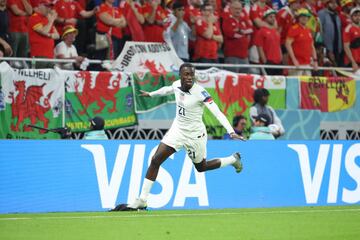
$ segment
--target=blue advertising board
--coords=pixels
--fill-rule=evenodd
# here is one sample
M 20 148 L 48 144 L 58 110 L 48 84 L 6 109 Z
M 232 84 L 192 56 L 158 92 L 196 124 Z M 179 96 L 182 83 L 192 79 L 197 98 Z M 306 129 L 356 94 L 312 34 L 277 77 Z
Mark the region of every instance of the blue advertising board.
M 360 204 L 360 143 L 353 141 L 250 141 L 249 142 L 216 140 L 208 142 L 208 159 L 228 156 L 237 151 L 243 155 L 244 171 L 237 175 L 231 166 L 199 174 L 183 151 L 176 153 L 162 165 L 156 182 L 149 197 L 148 206 L 154 209 L 162 209 L 233 208 L 299 206 Z M 160 141 L 74 141 L 56 140 L 50 141 L 28 140 L 2 140 L 0 144 L 0 213 L 23 212 L 84 211 L 105 211 L 119 203 L 131 202 L 138 196 L 150 159 Z

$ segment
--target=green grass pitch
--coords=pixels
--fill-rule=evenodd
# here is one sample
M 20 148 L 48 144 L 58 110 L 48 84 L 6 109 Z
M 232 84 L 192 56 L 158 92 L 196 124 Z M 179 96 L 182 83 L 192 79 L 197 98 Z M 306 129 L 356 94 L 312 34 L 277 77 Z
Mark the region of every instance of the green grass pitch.
M 360 205 L 352 205 L 354 206 L 332 207 L 275 208 L 259 209 L 231 209 L 197 210 L 154 210 L 138 212 L 110 212 L 62 213 L 30 214 L 6 214 L 0 215 L 0 240 L 15 239 L 27 240 L 86 239 L 109 239 L 113 240 L 118 239 L 145 239 L 156 240 L 169 239 L 173 240 L 202 239 L 210 240 L 232 239 L 247 240 L 254 239 L 265 240 L 269 239 L 278 240 L 307 239 L 342 240 L 351 239 L 360 240 Z

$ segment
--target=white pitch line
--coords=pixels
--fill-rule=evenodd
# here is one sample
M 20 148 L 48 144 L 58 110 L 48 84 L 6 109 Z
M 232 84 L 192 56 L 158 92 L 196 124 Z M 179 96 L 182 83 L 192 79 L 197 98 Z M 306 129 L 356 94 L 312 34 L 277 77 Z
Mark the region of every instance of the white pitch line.
M 360 208 L 356 208 L 354 209 L 326 209 L 320 210 L 322 209 L 312 210 L 288 210 L 266 211 L 255 211 L 233 212 L 225 212 L 203 213 L 178 213 L 170 214 L 172 213 L 166 214 L 153 214 L 145 215 L 147 214 L 135 215 L 138 213 L 134 212 L 134 215 L 103 215 L 81 216 L 63 216 L 45 217 L 41 216 L 35 217 L 21 217 L 1 218 L 0 216 L 0 221 L 28 220 L 50 220 L 55 219 L 53 220 L 60 219 L 94 219 L 117 218 L 140 218 L 163 217 L 192 217 L 215 216 L 237 215 L 256 214 L 284 214 L 291 213 L 289 214 L 296 213 L 320 213 L 343 212 L 360 212 Z M 146 213 L 146 211 L 141 211 L 142 213 Z

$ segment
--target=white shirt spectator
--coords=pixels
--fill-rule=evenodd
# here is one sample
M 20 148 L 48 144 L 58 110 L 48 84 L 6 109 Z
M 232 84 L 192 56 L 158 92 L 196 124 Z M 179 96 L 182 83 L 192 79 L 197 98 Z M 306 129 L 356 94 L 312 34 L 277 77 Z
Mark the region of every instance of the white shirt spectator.
M 77 50 L 76 49 L 74 45 L 69 46 L 64 43 L 66 42 L 62 41 L 58 44 L 57 44 L 54 50 L 54 53 L 56 58 L 60 58 L 59 56 L 63 56 L 61 58 L 74 58 L 78 56 Z M 71 63 L 62 63 L 57 65 L 62 69 L 70 70 L 74 70 L 73 64 Z

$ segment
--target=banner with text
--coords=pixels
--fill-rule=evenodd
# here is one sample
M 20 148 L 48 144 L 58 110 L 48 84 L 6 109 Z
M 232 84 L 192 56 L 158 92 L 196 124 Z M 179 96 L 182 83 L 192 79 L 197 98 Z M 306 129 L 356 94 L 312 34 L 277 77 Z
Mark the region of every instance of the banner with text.
M 105 129 L 108 129 L 136 125 L 137 119 L 134 109 L 134 105 L 133 94 L 131 84 L 131 78 L 129 74 L 118 72 L 104 72 L 74 71 L 63 71 L 63 75 L 66 80 L 65 84 L 66 88 L 66 101 L 65 105 L 66 121 L 66 125 L 74 131 L 82 131 L 89 130 L 90 124 L 89 119 L 99 115 L 105 119 Z
M 214 140 L 208 141 L 207 155 L 209 159 L 222 157 L 238 151 L 246 158 L 243 171 L 237 174 L 232 166 L 201 173 L 197 172 L 185 151 L 180 151 L 163 163 L 148 199 L 148 208 L 159 209 L 198 209 L 283 207 L 288 206 L 327 206 L 354 204 L 360 204 L 360 143 L 355 141 L 235 141 Z M 120 203 L 131 203 L 139 195 L 149 162 L 156 151 L 159 141 L 72 141 L 66 140 L 44 141 L 35 141 L 1 140 L 0 145 L 0 213 L 31 212 L 84 211 L 106 211 Z
M 116 60 L 112 63 L 112 69 L 121 71 L 134 73 L 143 72 L 151 72 L 155 74 L 163 74 L 169 72 L 178 71 L 179 67 L 183 62 L 177 55 L 173 47 L 166 43 L 155 43 L 139 42 L 127 41 L 122 51 Z
M 20 70 L 11 68 L 6 62 L 1 62 L 0 68 L 0 138 L 15 139 L 48 139 L 59 138 L 59 134 L 37 129 L 27 126 L 32 125 L 45 128 L 58 128 L 63 126 L 64 82 L 61 74 L 51 69 L 24 69 Z
M 330 112 L 341 111 L 349 108 L 353 106 L 355 102 L 356 98 L 356 84 L 355 80 L 351 78 L 341 77 L 299 77 L 300 83 L 300 105 L 302 109 L 317 109 L 323 112 Z
M 209 93 L 222 111 L 231 123 L 234 116 L 241 114 L 248 116 L 249 109 L 253 103 L 253 94 L 255 89 L 260 88 L 266 88 L 270 91 L 269 105 L 276 109 L 286 109 L 286 78 L 282 76 L 266 76 L 243 74 L 239 74 L 215 68 L 196 72 L 196 74 L 199 84 L 206 88 Z M 204 117 L 204 121 L 207 127 L 209 135 L 217 137 L 223 136 L 226 131 L 206 108 Z

